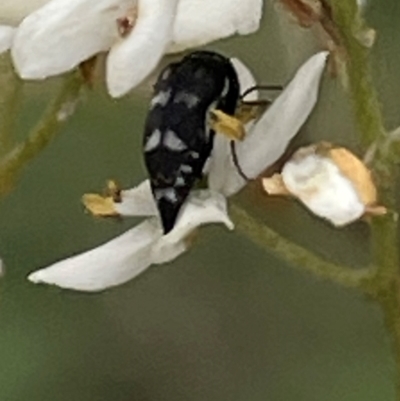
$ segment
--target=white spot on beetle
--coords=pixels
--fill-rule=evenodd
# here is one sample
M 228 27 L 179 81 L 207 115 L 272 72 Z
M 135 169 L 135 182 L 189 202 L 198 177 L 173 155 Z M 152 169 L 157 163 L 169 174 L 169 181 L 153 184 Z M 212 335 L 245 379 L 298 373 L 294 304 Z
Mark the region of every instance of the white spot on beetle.
M 186 149 L 187 149 L 187 147 L 185 143 L 179 138 L 175 132 L 171 130 L 167 130 L 165 134 L 164 135 L 163 143 L 165 147 L 172 151 L 182 151 Z
M 178 104 L 179 103 L 183 103 L 190 109 L 194 107 L 200 102 L 200 98 L 197 95 L 182 91 L 178 93 L 177 93 L 175 97 L 174 98 L 174 103 Z
M 193 168 L 189 165 L 184 164 L 180 166 L 180 170 L 184 173 L 187 174 L 191 174 L 193 172 Z
M 198 159 L 200 156 L 200 154 L 199 153 L 195 151 L 191 151 L 189 155 L 190 155 L 190 157 L 194 159 Z
M 163 80 L 165 80 L 170 76 L 171 72 L 171 68 L 169 67 L 170 68 L 166 68 L 164 72 L 162 73 L 161 78 Z
M 230 87 L 230 83 L 228 78 L 225 78 L 223 90 L 222 89 L 221 96 L 222 98 L 226 96 L 228 93 Z
M 144 149 L 145 152 L 149 152 L 153 150 L 159 146 L 161 141 L 161 131 L 158 129 L 157 129 L 153 131 L 147 139 Z
M 164 107 L 168 102 L 170 98 L 171 94 L 171 90 L 166 90 L 168 91 L 161 91 L 154 96 L 151 101 L 151 108 L 153 108 L 158 105 L 162 107 Z
M 165 188 L 161 189 L 156 189 L 154 192 L 155 197 L 157 201 L 164 199 L 172 203 L 176 203 L 178 202 L 178 198 L 176 192 L 174 188 Z
M 175 184 L 173 184 L 177 187 L 181 187 L 186 185 L 185 179 L 182 176 L 178 176 L 175 181 Z

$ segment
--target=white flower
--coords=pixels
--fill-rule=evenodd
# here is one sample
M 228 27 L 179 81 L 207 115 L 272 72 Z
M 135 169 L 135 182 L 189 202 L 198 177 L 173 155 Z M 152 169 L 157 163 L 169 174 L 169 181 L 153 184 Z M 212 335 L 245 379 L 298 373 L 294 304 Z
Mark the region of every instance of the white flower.
M 272 177 L 263 180 L 264 187 L 267 193 L 276 195 L 281 194 L 295 196 L 311 211 L 316 215 L 329 221 L 336 226 L 343 226 L 352 222 L 367 214 L 378 215 L 386 213 L 386 208 L 377 205 L 377 192 L 369 170 L 356 156 L 346 149 L 341 147 L 336 147 L 328 143 L 323 143 L 300 148 L 284 166 L 281 175 L 277 174 Z
M 76 66 L 81 62 L 102 51 L 108 51 L 106 77 L 108 89 L 112 96 L 119 97 L 125 94 L 149 75 L 165 53 L 183 50 L 187 48 L 200 45 L 235 34 L 250 34 L 258 29 L 261 17 L 263 4 L 263 0 L 76 0 L 67 0 L 35 1 L 38 9 L 21 6 L 18 0 L 14 6 L 22 12 L 29 12 L 22 21 L 15 34 L 12 46 L 12 56 L 17 70 L 23 79 L 41 79 L 68 71 Z M 10 38 L 2 43 L 0 30 L 0 51 L 11 44 Z M 17 14 L 13 18 L 18 21 Z
M 28 279 L 36 283 L 42 282 L 82 291 L 97 291 L 126 282 L 140 273 L 152 264 L 164 263 L 175 258 L 187 249 L 187 237 L 198 226 L 213 222 L 221 222 L 231 229 L 233 225 L 228 216 L 226 203 L 227 197 L 239 191 L 246 183 L 238 174 L 236 168 L 231 161 L 231 156 L 228 150 L 229 141 L 221 135 L 217 135 L 216 148 L 213 152 L 209 171 L 209 190 L 194 190 L 182 208 L 174 228 L 169 234 L 162 236 L 161 225 L 148 180 L 131 190 L 121 191 L 121 203 L 114 203 L 109 197 L 104 205 L 104 199 L 100 197 L 99 213 L 141 216 L 153 216 L 124 234 L 103 245 L 77 256 L 65 260 L 31 274 Z M 237 143 L 239 162 L 246 173 L 254 178 L 281 156 L 288 144 L 308 117 L 316 102 L 320 79 L 324 69 L 327 53 L 321 52 L 312 57 L 300 68 L 292 81 L 258 122 L 248 127 L 249 133 L 245 140 Z M 242 89 L 254 85 L 254 78 L 243 64 L 235 59 L 234 64 L 238 72 Z M 96 195 L 88 195 L 87 202 L 96 203 Z

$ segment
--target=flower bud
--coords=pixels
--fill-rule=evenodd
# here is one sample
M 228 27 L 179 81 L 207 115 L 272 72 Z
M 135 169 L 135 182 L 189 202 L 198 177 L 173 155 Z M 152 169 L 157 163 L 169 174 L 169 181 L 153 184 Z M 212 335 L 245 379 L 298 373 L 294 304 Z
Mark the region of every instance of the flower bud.
M 337 147 L 329 143 L 324 142 L 301 148 L 295 152 L 291 158 L 284 166 L 281 173 L 268 178 L 263 178 L 263 185 L 266 192 L 272 195 L 283 195 L 292 196 L 300 200 L 314 214 L 327 220 L 336 226 L 343 226 L 352 222 L 365 215 L 381 215 L 386 213 L 386 208 L 377 204 L 377 191 L 372 179 L 371 173 L 362 161 L 347 149 L 342 147 Z

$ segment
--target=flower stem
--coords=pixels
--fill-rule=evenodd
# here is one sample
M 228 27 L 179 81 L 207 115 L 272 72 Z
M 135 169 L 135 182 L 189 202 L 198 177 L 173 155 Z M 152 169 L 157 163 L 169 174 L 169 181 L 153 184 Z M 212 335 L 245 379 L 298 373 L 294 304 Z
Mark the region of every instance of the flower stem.
M 13 129 L 18 103 L 22 90 L 22 83 L 15 73 L 12 66 L 10 58 L 7 54 L 3 54 L 0 58 L 0 85 L 1 89 L 0 94 L 0 157 L 5 155 L 12 147 Z
M 253 217 L 237 205 L 233 205 L 231 209 L 231 214 L 236 224 L 236 229 L 258 245 L 265 248 L 287 262 L 291 266 L 313 274 L 319 278 L 329 280 L 346 287 L 362 289 L 366 294 L 371 294 L 370 281 L 375 276 L 375 269 L 369 268 L 356 270 L 335 264 L 327 261 L 321 258 L 312 252 L 300 246 L 289 241 L 270 228 L 257 222 Z
M 377 140 L 383 140 L 386 135 L 378 97 L 373 85 L 370 72 L 369 53 L 369 49 L 364 45 L 360 41 L 357 37 L 365 29 L 356 0 L 336 0 L 331 2 L 332 11 L 333 17 L 342 39 L 341 43 L 345 47 L 346 53 L 346 63 L 350 93 L 352 98 L 356 119 L 358 125 L 360 138 L 365 148 L 368 148 L 371 144 Z
M 381 200 L 391 211 L 395 210 L 396 198 L 395 193 L 396 169 L 392 162 L 392 155 L 388 152 L 387 137 L 383 124 L 383 119 L 380 106 L 370 73 L 368 49 L 362 46 L 356 38 L 357 33 L 364 28 L 356 0 L 336 0 L 331 2 L 334 20 L 340 30 L 347 57 L 347 69 L 350 89 L 357 121 L 360 131 L 360 140 L 366 148 L 375 142 L 376 156 L 373 166 L 377 178 L 378 188 Z M 371 243 L 373 263 L 377 266 L 376 276 L 369 282 L 375 293 L 374 297 L 379 303 L 382 309 L 386 324 L 392 339 L 394 355 L 397 368 L 397 397 L 400 401 L 400 282 L 398 244 L 398 224 L 397 213 L 391 212 L 384 217 L 374 219 L 371 225 Z
M 38 123 L 32 130 L 25 141 L 14 146 L 12 150 L 7 153 L 0 162 L 0 194 L 5 194 L 12 188 L 15 181 L 20 173 L 27 163 L 39 154 L 55 136 L 59 129 L 73 112 L 79 97 L 83 82 L 81 77 L 76 73 L 71 73 L 65 77 L 61 87 L 58 93 L 48 106 Z

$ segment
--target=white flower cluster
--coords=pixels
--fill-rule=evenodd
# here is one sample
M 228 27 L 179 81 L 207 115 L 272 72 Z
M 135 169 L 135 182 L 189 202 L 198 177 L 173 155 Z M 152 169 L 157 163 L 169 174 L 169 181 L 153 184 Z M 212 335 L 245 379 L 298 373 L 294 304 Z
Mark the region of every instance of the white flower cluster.
M 182 208 L 173 230 L 164 236 L 148 180 L 132 189 L 120 192 L 121 202 L 114 203 L 112 198 L 104 199 L 95 195 L 86 195 L 83 201 L 93 209 L 97 208 L 99 214 L 117 214 L 123 216 L 148 216 L 147 220 L 120 236 L 101 246 L 32 273 L 29 278 L 32 282 L 52 284 L 81 291 L 99 291 L 125 282 L 132 279 L 151 265 L 163 263 L 174 259 L 186 250 L 188 246 L 187 238 L 192 231 L 201 225 L 211 223 L 224 223 L 230 230 L 234 227 L 229 217 L 227 207 L 227 198 L 241 190 L 246 184 L 233 163 L 228 138 L 217 134 L 208 170 L 208 190 L 194 190 Z M 327 53 L 321 52 L 310 58 L 297 72 L 295 76 L 280 95 L 255 124 L 248 125 L 246 137 L 243 141 L 236 143 L 237 153 L 242 168 L 249 178 L 256 178 L 282 155 L 289 143 L 304 123 L 313 109 L 317 99 L 320 80 L 326 63 Z M 255 85 L 255 81 L 249 70 L 238 60 L 234 58 L 233 63 L 237 71 L 241 87 L 248 88 Z M 257 99 L 258 94 L 253 91 L 251 100 Z
M 236 34 L 248 34 L 258 30 L 264 0 L 14 0 L 0 3 L 0 53 L 9 49 L 17 71 L 23 79 L 41 79 L 66 72 L 100 52 L 107 52 L 106 79 L 109 94 L 114 97 L 123 96 L 147 77 L 157 65 L 164 54 L 183 50 Z M 182 208 L 173 230 L 164 236 L 148 180 L 133 189 L 122 191 L 118 202 L 91 194 L 84 196 L 84 202 L 90 210 L 102 215 L 145 216 L 146 220 L 122 235 L 101 246 L 32 273 L 29 278 L 32 282 L 52 284 L 81 291 L 99 291 L 128 281 L 152 265 L 170 261 L 186 251 L 190 234 L 201 225 L 216 222 L 233 229 L 227 208 L 227 199 L 242 189 L 247 182 L 234 163 L 228 138 L 217 134 L 208 167 L 208 190 L 193 190 Z M 363 163 L 346 149 L 323 143 L 298 150 L 284 166 L 281 173 L 263 180 L 264 189 L 270 194 L 296 197 L 313 213 L 339 226 L 352 222 L 367 214 L 384 214 L 386 209 L 377 205 L 377 195 L 370 173 Z M 264 114 L 255 122 L 247 123 L 245 139 L 236 143 L 236 156 L 240 163 L 240 168 L 249 179 L 254 179 L 281 157 L 289 144 L 311 113 L 317 100 L 320 80 L 326 63 L 327 51 L 313 56 L 300 67 L 295 76 Z M 237 59 L 232 59 L 243 91 L 257 84 L 248 68 Z M 248 100 L 258 100 L 258 94 L 255 90 Z
M 122 96 L 148 76 L 165 53 L 177 52 L 236 34 L 248 34 L 257 31 L 262 16 L 263 0 L 74 0 L 8 0 L 0 2 L 0 52 L 10 49 L 15 66 L 22 79 L 42 79 L 69 71 L 80 63 L 101 52 L 108 51 L 106 71 L 106 80 L 109 92 L 114 97 Z

